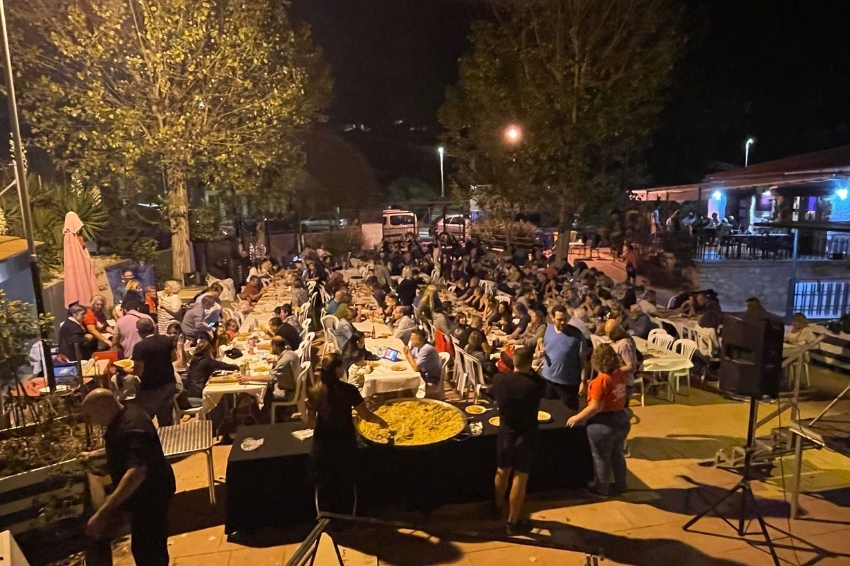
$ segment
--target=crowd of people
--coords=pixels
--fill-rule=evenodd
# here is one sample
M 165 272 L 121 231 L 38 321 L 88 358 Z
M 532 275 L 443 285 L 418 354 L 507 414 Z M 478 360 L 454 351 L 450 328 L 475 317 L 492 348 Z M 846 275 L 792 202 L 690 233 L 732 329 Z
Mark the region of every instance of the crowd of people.
M 474 238 L 462 245 L 451 241 L 429 248 L 414 239 L 385 247 L 363 271 L 356 290 L 323 250 L 305 249 L 286 276 L 292 299 L 277 307 L 266 323 L 270 347 L 269 399 L 292 401 L 300 368 L 301 327 L 292 307 L 308 308 L 316 330 L 323 314 L 333 314 L 340 322 L 324 337 L 340 347 L 323 358 L 306 394 L 307 419 L 314 428 L 312 465 L 321 507 L 348 512 L 356 438 L 350 415 L 353 410 L 370 423 L 388 425 L 368 409 L 361 390 L 367 362 L 377 358 L 366 346 L 367 334 L 356 330 L 354 323 L 378 317 L 404 345 L 403 357 L 422 378 L 424 396 L 442 399 L 446 389 L 439 352 L 459 348 L 481 363 L 484 393 L 498 407 L 500 418 L 494 511 L 506 516 L 509 535 L 527 532 L 529 524 L 521 518 L 525 491 L 535 454 L 538 409 L 543 398 L 561 401 L 569 410 L 568 427 L 586 426 L 596 477 L 592 492 L 604 498 L 626 490 L 625 446 L 630 428 L 629 406 L 642 361 L 633 337 L 647 338 L 662 314 L 690 317 L 702 328 L 717 330 L 722 322 L 722 311 L 713 291 L 683 293 L 662 306 L 653 290 L 640 287 L 630 274 L 618 282 L 596 268 L 535 252 L 509 256 L 488 253 Z M 134 398 L 134 406 L 162 426 L 172 424 L 174 399 L 187 407 L 200 406 L 207 382 L 215 371 L 239 371 L 239 366 L 220 354 L 241 330 L 237 320 L 224 316 L 225 308 L 246 314 L 267 292 L 276 275 L 276 266 L 266 259 L 253 266 L 239 292 L 225 301 L 226 287 L 217 281 L 188 300 L 181 299 L 179 281 L 166 281 L 161 291 L 142 287 L 129 269 L 124 273 L 113 309 L 102 295 L 93 296 L 88 306 L 72 305 L 59 334 L 59 361 L 90 357 L 96 353 L 115 349 L 135 363 L 128 374 L 116 368 L 111 396 L 119 402 Z M 125 421 L 138 420 L 138 413 L 115 408 L 100 391 L 89 406 L 93 415 L 107 414 Z M 797 315 L 785 340 L 803 345 L 815 339 L 803 315 Z M 367 289 L 376 307 L 359 307 L 351 297 Z M 757 298 L 745 301 L 748 312 L 763 310 Z M 607 337 L 594 347 L 593 335 Z

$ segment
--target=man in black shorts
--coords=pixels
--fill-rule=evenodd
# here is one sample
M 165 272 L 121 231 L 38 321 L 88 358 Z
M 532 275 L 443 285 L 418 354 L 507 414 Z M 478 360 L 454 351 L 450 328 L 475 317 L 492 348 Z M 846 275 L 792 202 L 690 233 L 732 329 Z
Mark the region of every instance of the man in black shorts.
M 532 528 L 528 520 L 519 520 L 525 497 L 528 478 L 531 469 L 538 428 L 538 413 L 540 402 L 545 393 L 545 381 L 532 370 L 533 348 L 517 348 L 514 354 L 514 372 L 509 374 L 497 374 L 489 393 L 495 399 L 500 415 L 500 425 L 497 443 L 497 470 L 495 478 L 495 502 L 501 513 L 506 505 L 505 497 L 508 493 L 508 519 L 506 530 L 508 536 L 526 533 Z

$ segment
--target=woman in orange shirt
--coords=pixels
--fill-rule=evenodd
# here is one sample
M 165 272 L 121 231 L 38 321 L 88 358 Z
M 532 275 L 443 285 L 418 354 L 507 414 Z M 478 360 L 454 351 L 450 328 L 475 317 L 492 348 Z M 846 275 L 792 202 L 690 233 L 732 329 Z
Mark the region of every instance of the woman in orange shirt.
M 599 374 L 589 383 L 587 408 L 566 421 L 569 427 L 586 424 L 595 468 L 596 486 L 590 491 L 602 497 L 608 497 L 612 486 L 609 482 L 613 474 L 613 488 L 619 493 L 626 491 L 626 464 L 623 446 L 630 430 L 630 419 L 625 411 L 627 378 L 626 374 L 619 370 L 621 362 L 620 357 L 609 344 L 602 344 L 594 349 L 591 359 L 591 365 Z

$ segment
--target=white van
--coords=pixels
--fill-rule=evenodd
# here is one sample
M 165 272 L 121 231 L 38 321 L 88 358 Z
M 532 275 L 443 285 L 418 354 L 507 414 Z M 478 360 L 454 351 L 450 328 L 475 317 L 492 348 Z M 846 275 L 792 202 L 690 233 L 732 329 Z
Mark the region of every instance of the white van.
M 418 225 L 416 215 L 410 211 L 391 209 L 383 210 L 383 235 L 385 239 L 394 240 L 404 240 L 408 234 L 417 235 L 417 227 Z

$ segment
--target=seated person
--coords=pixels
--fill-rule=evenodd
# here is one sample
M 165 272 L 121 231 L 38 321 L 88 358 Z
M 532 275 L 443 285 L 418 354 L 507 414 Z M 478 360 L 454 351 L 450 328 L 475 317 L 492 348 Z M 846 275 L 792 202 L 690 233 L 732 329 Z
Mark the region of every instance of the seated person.
M 332 299 L 328 302 L 325 308 L 326 314 L 331 315 L 336 315 L 337 310 L 343 298 L 347 292 L 345 288 L 340 287 L 336 289 Z
M 648 315 L 654 316 L 658 313 L 657 296 L 656 290 L 647 290 L 644 294 L 644 298 L 638 302 L 642 312 Z
M 461 312 L 455 317 L 455 321 L 450 333 L 451 336 L 458 340 L 462 347 L 464 347 L 470 331 L 467 316 L 465 313 Z
M 338 306 L 334 314 L 341 320 L 348 320 L 352 322 L 357 322 L 360 320 L 360 316 L 356 308 L 352 304 L 352 296 L 347 292 L 345 292 L 340 299 Z
M 482 331 L 478 330 L 474 330 L 469 336 L 465 351 L 471 356 L 480 362 L 482 368 L 482 372 L 485 383 L 489 383 L 495 372 L 492 362 L 489 355 L 490 349 L 489 345 Z
M 387 294 L 382 287 L 378 282 L 376 276 L 371 276 L 366 279 L 366 283 L 369 287 L 371 291 L 373 297 L 380 309 L 384 309 L 386 305 L 385 300 Z
M 300 345 L 302 340 L 300 332 L 290 324 L 284 322 L 278 317 L 274 317 L 269 320 L 269 328 L 272 335 L 281 337 L 285 340 L 291 349 L 296 350 Z
M 516 339 L 526 331 L 530 322 L 529 310 L 525 305 L 517 303 L 513 308 L 513 313 L 514 319 L 518 319 L 518 322 L 514 328 L 513 332 L 507 337 L 510 339 Z
M 371 372 L 371 368 L 360 350 L 355 350 L 352 358 L 348 358 L 349 366 L 347 370 L 347 376 L 348 382 L 360 388 L 362 388 L 364 384 L 366 375 Z
M 696 296 L 695 301 L 696 309 L 696 313 L 699 317 L 698 325 L 704 328 L 713 328 L 716 332 L 722 323 L 722 312 L 719 303 L 715 300 L 711 300 L 705 292 L 699 292 Z
M 789 329 L 785 334 L 784 341 L 789 344 L 801 346 L 811 343 L 817 339 L 816 334 L 808 327 L 809 322 L 803 313 L 796 313 L 792 319 L 792 323 Z
M 331 330 L 331 338 L 337 346 L 340 351 L 343 345 L 345 344 L 358 332 L 354 326 L 346 319 L 341 319 L 336 328 Z
M 530 320 L 526 331 L 517 337 L 514 341 L 519 346 L 535 347 L 538 342 L 545 335 L 546 327 L 546 315 L 544 311 L 538 309 L 530 311 Z
M 87 310 L 84 306 L 77 304 L 73 304 L 68 310 L 68 317 L 60 327 L 58 339 L 58 353 L 66 358 L 70 361 L 77 361 L 75 344 L 79 346 L 81 360 L 87 360 L 91 358 L 92 354 L 92 341 L 94 337 L 85 330 L 84 325 L 84 320 Z
M 413 315 L 413 310 L 411 306 L 397 306 L 394 311 L 392 324 L 390 326 L 393 331 L 393 336 L 401 340 L 406 344 L 411 336 L 411 332 L 418 327 Z
M 302 325 L 298 322 L 298 318 L 293 312 L 292 304 L 287 303 L 275 308 L 275 314 L 280 317 L 283 323 L 288 324 L 300 331 L 302 329 Z
M 390 324 L 393 319 L 393 315 L 395 307 L 399 305 L 398 298 L 395 294 L 391 293 L 385 296 L 385 306 L 382 310 L 383 319 L 386 324 Z
M 239 332 L 239 322 L 235 319 L 229 319 L 225 324 L 225 333 L 231 342 L 236 336 Z
M 109 328 L 105 311 L 106 299 L 101 295 L 94 295 L 91 299 L 91 306 L 86 312 L 84 318 L 84 323 L 87 333 L 93 335 L 92 346 L 94 351 L 105 351 L 111 349 L 111 340 L 103 334 L 109 332 Z
M 142 292 L 141 285 L 138 280 L 132 279 L 126 283 L 126 291 L 123 299 L 121 303 L 121 310 L 123 314 L 133 310 L 146 314 L 149 314 L 149 308 L 146 303 Z
M 418 328 L 414 328 L 410 334 L 411 348 L 404 346 L 404 353 L 413 370 L 419 372 L 424 382 L 424 391 L 420 388 L 426 398 L 441 399 L 445 397 L 441 380 L 442 364 L 438 353 L 434 347 L 428 343 L 425 332 Z
M 208 295 L 201 299 L 199 303 L 194 303 L 186 312 L 180 324 L 184 337 L 191 342 L 208 334 L 211 327 L 205 320 L 207 310 L 212 309 L 215 304 L 215 297 Z
M 292 350 L 286 340 L 279 336 L 275 336 L 271 342 L 271 351 L 272 355 L 277 357 L 274 366 L 269 373 L 269 377 L 273 382 L 273 398 L 278 401 L 291 401 L 297 388 L 297 378 L 300 372 L 300 359 L 297 353 Z
M 262 287 L 262 285 L 259 277 L 253 275 L 248 281 L 243 288 L 242 293 L 239 294 L 239 298 L 253 304 L 265 295 L 269 288 L 270 287 Z
M 357 331 L 345 344 L 342 348 L 341 353 L 343 361 L 343 367 L 347 370 L 350 365 L 358 358 L 368 361 L 381 359 L 379 357 L 368 350 L 365 345 L 365 335 Z
M 631 308 L 628 316 L 623 323 L 623 328 L 627 331 L 629 335 L 637 336 L 646 340 L 651 330 L 655 329 L 657 326 L 650 320 L 649 316 L 643 313 L 639 305 L 635 304 Z
M 206 338 L 199 338 L 196 343 L 194 352 L 188 364 L 185 390 L 191 404 L 196 407 L 200 406 L 204 388 L 214 372 L 219 370 L 230 371 L 239 371 L 239 366 L 214 359 L 214 345 Z
M 499 302 L 497 313 L 488 320 L 487 323 L 490 327 L 501 329 L 506 335 L 510 335 L 514 330 L 512 309 L 509 303 L 502 301 Z

